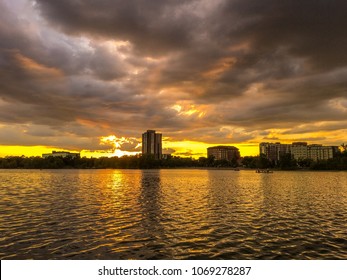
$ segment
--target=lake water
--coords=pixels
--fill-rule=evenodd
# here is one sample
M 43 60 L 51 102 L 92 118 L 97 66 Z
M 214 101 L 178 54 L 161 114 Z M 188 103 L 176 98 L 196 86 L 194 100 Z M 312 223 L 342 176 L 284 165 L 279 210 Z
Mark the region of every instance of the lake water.
M 0 170 L 0 259 L 347 259 L 347 172 L 276 172 L 272 174 L 258 174 L 253 171 L 207 170 L 182 169 L 178 170 Z

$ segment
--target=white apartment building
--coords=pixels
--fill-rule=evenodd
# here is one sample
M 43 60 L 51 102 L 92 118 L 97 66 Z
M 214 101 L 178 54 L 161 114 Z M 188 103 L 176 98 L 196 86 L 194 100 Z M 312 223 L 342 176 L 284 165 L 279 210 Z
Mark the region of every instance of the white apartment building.
M 291 144 L 290 152 L 292 155 L 294 159 L 298 160 L 303 159 L 307 159 L 309 158 L 308 151 L 308 147 L 306 142 L 295 142 Z
M 334 150 L 332 146 L 313 145 L 309 145 L 308 148 L 308 158 L 309 158 L 315 161 L 320 160 L 326 160 L 332 158 L 333 158 L 334 152 Z
M 260 153 L 265 155 L 267 159 L 276 162 L 280 160 L 280 156 L 287 153 L 291 154 L 294 159 L 299 160 L 307 159 L 311 159 L 315 161 L 320 160 L 326 160 L 334 157 L 335 152 L 338 150 L 338 146 L 324 146 L 320 144 L 316 144 L 308 145 L 307 142 L 294 142 L 291 144 L 282 144 L 278 142 L 274 143 L 263 142 L 259 144 Z

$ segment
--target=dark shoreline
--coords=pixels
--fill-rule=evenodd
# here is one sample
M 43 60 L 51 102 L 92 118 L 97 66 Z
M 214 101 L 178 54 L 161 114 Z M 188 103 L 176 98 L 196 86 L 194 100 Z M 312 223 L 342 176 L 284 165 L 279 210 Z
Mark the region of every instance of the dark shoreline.
M 242 170 L 252 170 L 291 171 L 347 171 L 347 153 L 344 153 L 331 159 L 318 161 L 307 160 L 297 161 L 293 159 L 280 161 L 276 164 L 263 157 L 245 157 L 237 161 L 216 160 L 213 158 L 201 158 L 197 159 L 191 158 L 171 157 L 164 159 L 156 159 L 150 156 L 134 156 L 90 158 L 83 157 L 83 158 L 70 156 L 64 157 L 46 157 L 48 158 L 36 157 L 14 156 L 10 157 L 0 158 L 0 169 L 194 169 L 217 170 L 231 170 L 235 171 Z
M 166 168 L 168 167 L 140 168 L 120 168 L 122 167 L 116 168 L 75 168 L 63 167 L 61 168 L 0 168 L 0 170 L 180 170 L 178 169 L 187 170 L 209 170 L 232 171 L 236 172 L 243 171 L 251 171 L 256 172 L 258 168 L 237 168 L 237 170 L 234 168 L 222 167 L 223 168 L 211 167 L 174 167 Z M 314 169 L 282 169 L 270 168 L 268 173 L 283 172 L 346 172 L 347 170 L 333 169 L 318 170 Z M 258 174 L 269 174 L 266 172 L 261 172 Z

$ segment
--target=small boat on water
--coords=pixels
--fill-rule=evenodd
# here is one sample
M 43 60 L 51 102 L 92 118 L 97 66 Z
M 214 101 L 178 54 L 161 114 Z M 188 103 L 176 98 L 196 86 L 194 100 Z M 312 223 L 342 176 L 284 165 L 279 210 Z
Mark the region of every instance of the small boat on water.
M 256 173 L 272 173 L 274 172 L 268 169 L 258 169 L 257 168 Z

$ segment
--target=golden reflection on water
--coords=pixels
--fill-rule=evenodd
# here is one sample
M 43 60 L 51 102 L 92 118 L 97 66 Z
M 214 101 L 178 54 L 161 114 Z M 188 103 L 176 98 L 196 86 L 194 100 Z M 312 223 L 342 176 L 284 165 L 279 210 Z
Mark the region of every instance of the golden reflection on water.
M 252 171 L 212 170 L 185 170 L 86 170 L 0 171 L 1 186 L 0 190 L 1 216 L 0 230 L 3 236 L 0 240 L 0 258 L 56 258 L 151 259 L 194 258 L 249 259 L 286 258 L 302 259 L 317 258 L 347 258 L 347 172 L 276 172 L 272 174 L 258 174 Z

